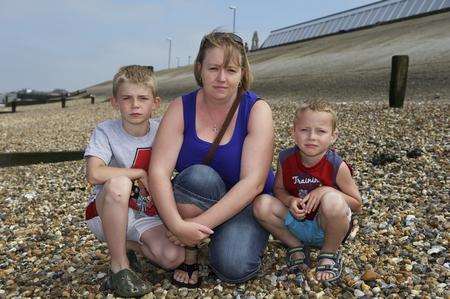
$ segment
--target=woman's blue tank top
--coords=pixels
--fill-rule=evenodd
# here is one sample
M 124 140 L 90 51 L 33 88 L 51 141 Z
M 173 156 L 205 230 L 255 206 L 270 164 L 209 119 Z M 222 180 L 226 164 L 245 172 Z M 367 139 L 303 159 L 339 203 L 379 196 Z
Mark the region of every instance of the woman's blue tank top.
M 210 164 L 210 166 L 218 172 L 226 185 L 228 190 L 240 180 L 241 158 L 244 140 L 247 134 L 247 128 L 250 112 L 254 104 L 259 98 L 255 93 L 247 91 L 242 95 L 235 126 L 231 140 L 227 144 L 219 145 Z M 192 165 L 197 164 L 201 164 L 209 149 L 212 144 L 200 139 L 197 135 L 195 127 L 196 111 L 196 98 L 198 91 L 197 90 L 182 96 L 184 124 L 184 137 L 175 168 L 179 172 Z M 269 170 L 263 193 L 272 193 L 274 178 L 273 170 Z

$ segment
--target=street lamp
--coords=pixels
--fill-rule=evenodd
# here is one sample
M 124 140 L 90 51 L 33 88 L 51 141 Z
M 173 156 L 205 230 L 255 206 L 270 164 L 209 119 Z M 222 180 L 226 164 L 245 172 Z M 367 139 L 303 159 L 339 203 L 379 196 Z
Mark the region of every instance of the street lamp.
M 233 10 L 233 33 L 235 33 L 235 25 L 236 13 L 237 7 L 235 6 L 229 6 L 229 9 Z
M 171 63 L 171 52 L 172 42 L 172 38 L 168 37 L 165 39 L 169 41 L 169 47 L 168 62 L 168 69 L 170 69 Z

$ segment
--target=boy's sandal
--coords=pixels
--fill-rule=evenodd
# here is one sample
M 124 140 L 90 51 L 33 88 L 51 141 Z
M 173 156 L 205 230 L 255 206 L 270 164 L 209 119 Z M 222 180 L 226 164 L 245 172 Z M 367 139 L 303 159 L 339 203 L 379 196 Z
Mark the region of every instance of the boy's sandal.
M 151 289 L 149 285 L 139 277 L 136 273 L 129 269 L 124 269 L 116 273 L 111 273 L 107 279 L 105 285 L 105 289 L 108 291 L 112 291 L 116 296 L 125 297 L 139 297 L 143 296 L 151 291 Z
M 310 256 L 309 247 L 296 247 L 288 249 L 286 257 L 288 269 L 288 272 L 295 275 L 295 281 L 298 286 L 302 285 L 304 281 L 304 277 L 303 270 L 307 269 L 310 265 Z M 299 252 L 302 256 L 298 258 L 294 258 L 294 255 Z
M 330 273 L 333 275 L 331 278 L 324 280 L 319 280 L 324 284 L 330 284 L 335 282 L 339 280 L 341 276 L 343 265 L 342 257 L 339 251 L 337 252 L 320 252 L 317 259 L 318 259 L 318 265 L 316 269 L 317 273 L 319 272 L 323 272 Z M 333 261 L 333 263 L 331 264 L 325 264 L 321 265 L 320 262 L 324 259 L 329 259 Z
M 129 262 L 130 267 L 134 272 L 141 273 L 143 272 L 143 268 L 141 263 L 138 258 L 136 254 L 133 250 L 127 250 L 126 255 Z
M 180 270 L 187 273 L 188 275 L 188 280 L 190 280 L 192 276 L 193 272 L 197 271 L 197 282 L 194 284 L 190 284 L 189 282 L 185 283 L 177 280 L 172 276 L 171 283 L 176 286 L 180 288 L 184 287 L 187 288 L 194 289 L 192 288 L 197 288 L 200 286 L 201 282 L 201 278 L 199 275 L 199 268 L 198 263 L 190 264 L 183 263 L 174 270 Z M 197 247 L 190 247 L 186 246 L 185 249 L 187 251 L 198 251 Z

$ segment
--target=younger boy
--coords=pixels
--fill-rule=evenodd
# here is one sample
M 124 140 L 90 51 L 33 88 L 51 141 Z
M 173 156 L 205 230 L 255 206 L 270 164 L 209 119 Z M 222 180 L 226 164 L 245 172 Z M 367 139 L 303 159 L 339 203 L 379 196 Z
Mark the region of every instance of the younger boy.
M 336 114 L 325 100 L 305 102 L 296 110 L 292 135 L 297 146 L 280 151 L 274 189 L 275 197 L 263 195 L 255 200 L 254 213 L 259 222 L 269 231 L 289 248 L 287 255 L 289 270 L 297 275 L 296 279 L 299 284 L 304 280 L 300 270 L 307 268 L 310 264 L 308 247 L 322 248 L 319 256 L 316 277 L 318 281 L 330 283 L 340 278 L 342 267 L 342 260 L 338 249 L 349 231 L 352 211 L 358 213 L 361 209 L 361 200 L 357 186 L 351 175 L 351 171 L 347 165 L 337 153 L 329 148 L 337 139 Z
M 161 102 L 157 95 L 155 78 L 151 67 L 132 65 L 121 68 L 113 78 L 113 95 L 110 100 L 113 107 L 120 112 L 120 119 L 106 121 L 99 123 L 93 132 L 85 153 L 87 160 L 87 178 L 90 183 L 95 185 L 93 192 L 89 198 L 89 203 L 86 209 L 86 218 L 88 227 L 100 241 L 106 241 L 111 259 L 111 272 L 106 284 L 117 295 L 123 297 L 137 297 L 150 292 L 150 287 L 130 267 L 125 248 L 133 248 L 164 268 L 173 269 L 184 261 L 184 249 L 171 243 L 166 236 L 167 231 L 159 217 L 148 192 L 147 171 L 151 155 L 151 148 L 159 123 L 150 117 Z

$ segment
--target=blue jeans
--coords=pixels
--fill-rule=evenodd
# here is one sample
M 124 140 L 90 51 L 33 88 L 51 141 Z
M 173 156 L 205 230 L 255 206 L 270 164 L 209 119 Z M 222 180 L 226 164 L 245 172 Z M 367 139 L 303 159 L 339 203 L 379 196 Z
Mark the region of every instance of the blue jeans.
M 260 269 L 262 254 L 267 244 L 268 238 L 268 232 L 261 227 L 254 217 L 252 211 L 252 204 L 250 204 L 234 216 L 214 229 L 214 234 L 211 235 L 211 242 L 209 246 L 209 252 L 210 266 L 217 276 L 223 281 L 233 283 L 241 283 L 255 276 Z M 194 165 L 185 169 L 173 179 L 173 186 L 175 199 L 177 203 L 186 204 L 193 204 L 204 210 L 208 209 L 222 198 L 226 194 L 227 190 L 223 181 L 217 172 L 210 167 L 203 165 Z

